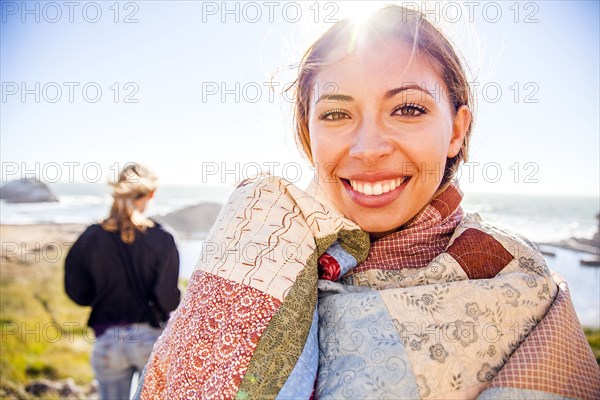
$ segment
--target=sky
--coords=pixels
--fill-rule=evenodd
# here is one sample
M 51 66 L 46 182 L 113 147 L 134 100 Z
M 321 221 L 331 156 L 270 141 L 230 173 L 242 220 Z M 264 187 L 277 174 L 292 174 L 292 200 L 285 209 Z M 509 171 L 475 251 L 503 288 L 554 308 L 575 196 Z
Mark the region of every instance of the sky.
M 296 147 L 292 129 L 290 95 L 280 89 L 294 80 L 294 65 L 313 41 L 339 18 L 364 16 L 376 6 L 362 2 L 305 2 L 79 1 L 73 2 L 1 1 L 0 62 L 1 93 L 0 112 L 0 153 L 3 183 L 35 174 L 48 182 L 105 182 L 129 161 L 144 162 L 157 172 L 163 183 L 199 185 L 232 184 L 261 170 L 278 174 L 303 186 L 312 178 L 309 166 Z M 600 196 L 599 3 L 595 1 L 461 2 L 416 2 L 403 3 L 428 14 L 447 34 L 467 61 L 478 103 L 468 165 L 461 169 L 460 182 L 464 191 L 478 192 Z

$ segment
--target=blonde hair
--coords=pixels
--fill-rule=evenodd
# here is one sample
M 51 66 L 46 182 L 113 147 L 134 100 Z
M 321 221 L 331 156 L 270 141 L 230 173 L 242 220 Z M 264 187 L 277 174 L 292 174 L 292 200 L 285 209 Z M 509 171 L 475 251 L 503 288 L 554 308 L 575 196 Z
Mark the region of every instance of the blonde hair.
M 310 106 L 311 89 L 320 67 L 326 64 L 326 58 L 334 49 L 347 48 L 350 52 L 359 35 L 363 43 L 379 38 L 390 38 L 404 42 L 412 46 L 413 54 L 424 56 L 440 74 L 448 91 L 448 98 L 455 114 L 463 104 L 473 111 L 474 102 L 466 74 L 461 62 L 451 43 L 422 13 L 399 6 L 391 5 L 380 9 L 372 15 L 363 23 L 360 32 L 356 23 L 348 19 L 338 22 L 322 35 L 306 52 L 301 60 L 297 79 L 291 87 L 295 91 L 294 112 L 294 126 L 296 142 L 312 164 L 313 162 L 308 125 Z M 447 160 L 446 166 L 440 188 L 446 187 L 455 175 L 461 163 L 467 161 L 469 142 L 474 121 L 471 117 L 461 148 L 456 156 Z
M 135 240 L 135 231 L 145 231 L 146 229 L 155 225 L 153 221 L 140 213 L 134 205 L 134 201 L 139 199 L 155 191 L 157 187 L 157 176 L 145 166 L 138 164 L 129 164 L 122 169 L 117 182 L 108 182 L 113 190 L 113 203 L 109 215 L 105 220 L 101 222 L 101 226 L 108 231 L 116 231 L 120 232 L 121 240 L 126 243 L 133 243 Z

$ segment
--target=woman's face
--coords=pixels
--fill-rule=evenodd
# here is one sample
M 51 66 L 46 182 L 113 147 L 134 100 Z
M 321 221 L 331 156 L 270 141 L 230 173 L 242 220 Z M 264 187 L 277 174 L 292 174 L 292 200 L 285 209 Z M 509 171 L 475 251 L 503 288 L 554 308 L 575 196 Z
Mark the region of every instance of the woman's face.
M 373 233 L 384 233 L 398 228 L 418 213 L 431 199 L 441 183 L 447 158 L 455 156 L 460 149 L 470 118 L 468 107 L 461 107 L 455 115 L 450 104 L 442 77 L 421 57 L 411 59 L 411 48 L 404 43 L 380 41 L 358 49 L 334 63 L 321 68 L 315 79 L 310 107 L 309 126 L 311 149 L 320 185 L 338 208 L 365 231 Z

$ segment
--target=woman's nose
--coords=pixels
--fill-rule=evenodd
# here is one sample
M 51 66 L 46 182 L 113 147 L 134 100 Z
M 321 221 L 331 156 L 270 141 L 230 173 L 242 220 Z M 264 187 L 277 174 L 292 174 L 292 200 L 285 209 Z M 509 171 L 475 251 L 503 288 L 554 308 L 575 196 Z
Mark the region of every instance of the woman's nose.
M 356 131 L 350 149 L 350 157 L 357 158 L 367 164 L 372 164 L 379 161 L 393 152 L 393 145 L 385 131 L 380 125 L 373 121 L 363 121 Z

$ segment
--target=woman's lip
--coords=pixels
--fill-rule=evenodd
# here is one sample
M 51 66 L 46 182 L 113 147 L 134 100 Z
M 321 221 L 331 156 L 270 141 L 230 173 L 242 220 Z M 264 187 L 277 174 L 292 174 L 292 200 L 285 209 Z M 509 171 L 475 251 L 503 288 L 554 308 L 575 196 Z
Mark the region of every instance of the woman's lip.
M 388 205 L 398 198 L 410 180 L 410 177 L 399 186 L 393 190 L 379 195 L 367 195 L 354 190 L 347 179 L 340 179 L 348 195 L 352 201 L 363 207 L 372 208 L 382 207 Z

